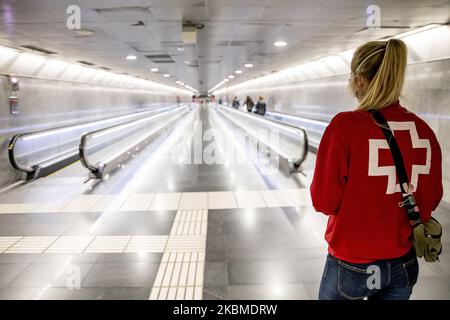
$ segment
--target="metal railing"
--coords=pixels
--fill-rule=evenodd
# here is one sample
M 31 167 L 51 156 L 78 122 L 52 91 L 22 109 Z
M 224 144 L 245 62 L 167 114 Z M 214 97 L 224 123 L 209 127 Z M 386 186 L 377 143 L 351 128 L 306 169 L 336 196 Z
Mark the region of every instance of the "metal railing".
M 308 141 L 310 149 L 315 152 L 317 150 L 324 132 L 329 123 L 325 121 L 315 120 L 302 117 L 295 114 L 286 113 L 277 111 L 267 111 L 265 116 L 269 118 L 277 120 L 286 123 L 301 127 L 305 129 L 308 135 Z
M 301 127 L 293 125 L 252 113 L 244 112 L 228 107 L 220 105 L 216 105 L 217 110 L 227 118 L 246 131 L 246 132 L 260 143 L 265 145 L 275 152 L 281 157 L 288 161 L 290 171 L 294 171 L 298 170 L 300 166 L 306 159 L 308 151 L 308 137 L 305 129 Z M 275 130 L 278 136 L 276 140 L 268 133 L 274 130 Z M 266 130 L 265 132 L 260 130 Z
M 113 170 L 121 163 L 157 137 L 159 133 L 173 125 L 176 121 L 192 109 L 192 105 L 184 104 L 170 110 L 141 119 L 131 121 L 83 134 L 79 146 L 79 154 L 81 162 L 90 172 L 90 178 L 98 178 L 100 179 Z
M 34 179 L 47 175 L 79 159 L 78 147 L 79 147 L 80 138 L 84 133 L 102 128 L 155 114 L 175 108 L 171 105 L 169 106 L 159 107 L 146 111 L 138 112 L 134 114 L 85 123 L 52 128 L 31 132 L 16 134 L 10 140 L 8 147 L 9 159 L 12 167 L 25 173 L 27 180 Z

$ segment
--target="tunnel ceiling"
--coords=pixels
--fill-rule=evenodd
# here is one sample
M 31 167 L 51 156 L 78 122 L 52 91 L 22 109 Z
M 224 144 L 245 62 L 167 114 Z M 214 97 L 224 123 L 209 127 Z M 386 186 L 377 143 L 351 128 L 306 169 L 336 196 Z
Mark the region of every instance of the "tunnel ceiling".
M 108 69 L 118 73 L 125 73 L 176 86 L 175 81 L 180 80 L 204 93 L 239 68 L 243 72 L 229 83 L 235 83 L 273 72 L 294 64 L 354 47 L 367 40 L 380 38 L 403 32 L 411 28 L 433 23 L 445 23 L 449 21 L 449 0 L 364 1 L 360 0 L 205 0 L 100 0 L 78 1 L 48 0 L 26 0 L 14 1 L 0 0 L 0 43 L 16 47 L 31 46 L 51 52 L 50 56 Z M 95 34 L 88 37 L 79 35 L 66 27 L 67 7 L 76 3 L 81 9 L 81 28 L 94 30 Z M 369 4 L 378 4 L 381 9 L 382 29 L 366 30 L 366 9 Z M 204 26 L 198 30 L 195 43 L 183 43 L 182 26 L 184 20 Z M 280 49 L 272 44 L 279 40 L 286 41 L 288 45 Z M 138 60 L 125 60 L 126 55 L 136 55 Z M 243 63 L 253 63 L 255 68 L 245 69 Z M 149 69 L 157 67 L 160 72 L 154 73 Z M 164 73 L 170 74 L 171 78 L 162 78 Z

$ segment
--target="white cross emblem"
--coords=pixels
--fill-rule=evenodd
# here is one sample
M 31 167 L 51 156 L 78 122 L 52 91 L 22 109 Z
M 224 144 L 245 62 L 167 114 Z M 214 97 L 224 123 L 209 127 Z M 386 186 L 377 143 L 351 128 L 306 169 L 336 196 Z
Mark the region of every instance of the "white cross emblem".
M 384 139 L 369 139 L 369 163 L 368 176 L 388 176 L 388 181 L 386 194 L 392 194 L 401 191 L 400 186 L 396 181 L 396 171 L 395 166 L 379 166 L 379 149 L 389 149 L 388 142 Z M 409 130 L 413 148 L 426 148 L 426 161 L 425 165 L 412 165 L 411 178 L 410 184 L 412 184 L 413 188 L 412 192 L 415 192 L 418 184 L 419 174 L 429 174 L 431 161 L 431 150 L 430 141 L 427 139 L 420 139 L 414 122 L 393 122 L 389 121 L 388 123 L 394 134 L 396 130 Z

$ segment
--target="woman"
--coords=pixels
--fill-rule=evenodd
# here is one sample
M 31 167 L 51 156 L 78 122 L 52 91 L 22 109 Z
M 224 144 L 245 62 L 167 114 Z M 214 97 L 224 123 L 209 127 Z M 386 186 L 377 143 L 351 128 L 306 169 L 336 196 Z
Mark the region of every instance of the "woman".
M 316 210 L 329 216 L 325 238 L 328 243 L 328 254 L 319 291 L 319 299 L 409 299 L 418 277 L 418 262 L 411 239 L 412 229 L 404 208 L 398 206 L 402 196 L 397 182 L 393 159 L 382 131 L 371 113 L 378 110 L 387 120 L 398 142 L 420 212 L 422 221 L 427 221 L 438 205 L 443 195 L 442 178 L 442 157 L 440 147 L 433 131 L 422 119 L 399 104 L 407 60 L 407 48 L 401 40 L 393 39 L 386 41 L 371 41 L 361 46 L 355 51 L 351 64 L 351 77 L 348 84 L 359 103 L 355 111 L 339 113 L 334 117 L 325 131 L 318 150 L 315 171 L 311 188 L 312 201 Z
M 252 112 L 253 106 L 254 108 L 254 103 L 251 97 L 249 96 L 247 96 L 245 101 L 244 103 L 246 106 L 247 112 Z

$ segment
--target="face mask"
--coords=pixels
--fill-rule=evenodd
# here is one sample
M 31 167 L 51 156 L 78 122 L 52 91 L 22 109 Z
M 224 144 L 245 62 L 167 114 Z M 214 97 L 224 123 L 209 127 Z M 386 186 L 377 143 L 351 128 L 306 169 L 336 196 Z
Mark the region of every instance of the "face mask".
M 348 80 L 347 91 L 352 97 L 354 97 L 358 98 L 357 92 L 359 91 L 358 88 L 354 89 L 353 86 L 353 80 L 354 78 L 352 73 L 351 76 Z

